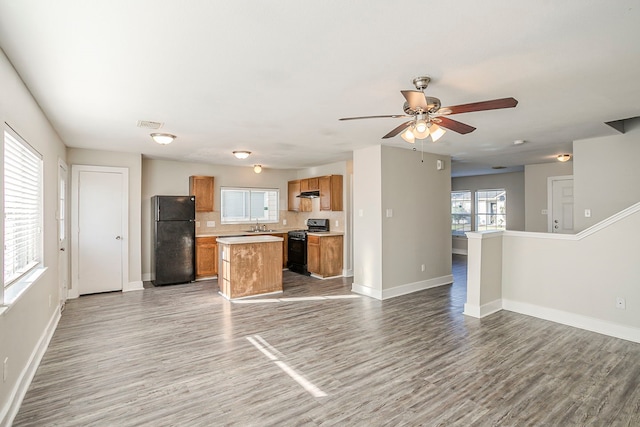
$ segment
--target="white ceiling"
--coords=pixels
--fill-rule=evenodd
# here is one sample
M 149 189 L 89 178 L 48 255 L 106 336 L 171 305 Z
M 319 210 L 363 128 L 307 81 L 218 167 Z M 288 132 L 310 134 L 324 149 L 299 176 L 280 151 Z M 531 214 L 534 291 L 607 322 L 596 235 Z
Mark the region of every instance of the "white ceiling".
M 437 143 L 425 142 L 424 151 L 452 155 L 456 174 L 476 173 L 491 166 L 511 166 L 552 161 L 555 154 L 572 151 L 572 140 L 615 134 L 604 122 L 640 116 L 640 0 L 485 1 L 363 0 L 301 1 L 215 0 L 0 0 L 0 45 L 67 146 L 141 153 L 147 157 L 232 165 L 262 164 L 267 168 L 303 168 L 351 158 L 352 150 L 380 143 L 410 148 L 399 136 L 384 142 L 380 138 L 404 120 L 391 118 L 340 122 L 339 117 L 403 113 L 400 90 L 413 89 L 412 78 L 425 74 L 433 78 L 426 94 L 440 98 L 444 106 L 512 96 L 519 101 L 517 108 L 455 115 L 451 117 L 478 128 L 464 136 L 450 131 Z M 138 119 L 165 123 L 161 131 L 177 134 L 177 140 L 169 146 L 157 146 L 149 136 L 150 130 L 137 127 Z M 241 148 L 254 152 L 247 160 L 235 160 L 230 153 Z M 528 142 L 514 146 L 517 138 Z

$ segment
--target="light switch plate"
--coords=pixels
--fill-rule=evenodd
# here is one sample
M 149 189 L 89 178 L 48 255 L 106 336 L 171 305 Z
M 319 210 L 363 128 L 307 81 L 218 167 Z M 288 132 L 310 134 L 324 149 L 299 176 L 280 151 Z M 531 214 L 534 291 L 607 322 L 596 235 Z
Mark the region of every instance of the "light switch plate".
M 589 209 L 585 209 L 584 214 L 585 217 L 587 218 L 591 217 L 591 210 Z

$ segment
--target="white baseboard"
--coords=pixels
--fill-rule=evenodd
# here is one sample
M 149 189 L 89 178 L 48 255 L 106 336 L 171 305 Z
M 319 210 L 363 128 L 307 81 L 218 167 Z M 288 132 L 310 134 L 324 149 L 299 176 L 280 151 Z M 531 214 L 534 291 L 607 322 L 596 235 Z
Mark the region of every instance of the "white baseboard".
M 447 275 L 440 277 L 434 278 L 417 282 L 405 284 L 397 287 L 382 290 L 382 300 L 387 299 L 412 293 L 440 286 L 447 285 L 453 283 L 453 275 Z
M 453 248 L 452 251 L 453 254 L 466 255 L 468 255 L 468 250 L 466 249 Z
M 20 374 L 14 388 L 10 391 L 7 403 L 0 411 L 0 426 L 11 426 L 24 398 L 43 356 L 56 329 L 61 316 L 59 306 L 57 306 L 46 328 L 43 332 L 36 346 L 33 350 L 26 365 Z
M 142 281 L 150 281 L 152 280 L 151 275 L 150 273 L 143 273 L 142 276 Z
M 343 269 L 343 276 L 346 277 L 353 277 L 354 273 L 352 269 Z
M 371 288 L 363 285 L 359 285 L 353 282 L 351 291 L 353 292 L 373 298 L 380 300 L 382 300 L 382 291 L 380 290 Z
M 463 314 L 469 316 L 478 318 L 482 318 L 490 315 L 503 309 L 502 299 L 498 299 L 482 305 L 480 306 L 476 305 L 472 305 L 467 303 L 464 304 L 464 309 Z
M 526 303 L 503 299 L 502 304 L 503 309 L 574 327 L 618 338 L 638 343 L 640 343 L 640 329 L 582 315 Z
M 142 290 L 144 289 L 142 281 L 133 281 L 135 282 L 130 282 L 124 286 L 122 290 L 123 292 L 134 291 Z

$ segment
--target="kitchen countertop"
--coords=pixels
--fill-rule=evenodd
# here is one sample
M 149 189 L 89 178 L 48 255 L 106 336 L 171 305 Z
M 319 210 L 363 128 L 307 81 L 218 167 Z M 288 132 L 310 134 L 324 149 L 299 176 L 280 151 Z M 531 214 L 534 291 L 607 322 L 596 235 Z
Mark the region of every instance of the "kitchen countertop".
M 325 232 L 308 232 L 307 235 L 312 236 L 343 236 L 344 234 L 344 232 L 338 231 L 329 231 Z
M 302 228 L 287 228 L 285 229 L 280 229 L 269 231 L 265 231 L 255 232 L 239 230 L 240 231 L 229 231 L 209 233 L 201 234 L 197 234 L 195 238 L 204 237 L 222 237 L 229 236 L 227 237 L 246 236 L 258 236 L 265 235 L 282 234 L 286 234 L 290 231 L 295 230 L 299 230 Z M 309 235 L 327 236 L 338 235 L 344 235 L 344 232 L 340 231 L 331 231 L 327 232 L 308 232 Z
M 232 245 L 235 244 L 266 243 L 269 242 L 282 242 L 284 239 L 280 237 L 268 235 L 249 235 L 247 236 L 225 237 L 218 237 L 216 241 L 219 243 Z

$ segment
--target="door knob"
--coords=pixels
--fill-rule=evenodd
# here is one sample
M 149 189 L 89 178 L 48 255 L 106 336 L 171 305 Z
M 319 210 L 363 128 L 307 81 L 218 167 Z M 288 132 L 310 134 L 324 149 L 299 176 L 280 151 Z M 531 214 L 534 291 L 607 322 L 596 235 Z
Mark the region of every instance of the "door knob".
M 116 236 L 116 240 L 121 240 L 121 236 Z
M 557 225 L 555 225 L 554 228 L 557 229 L 560 227 Z
M 557 225 L 558 221 L 559 220 L 554 220 L 554 224 L 555 222 Z
M 65 251 L 65 248 L 60 248 L 59 250 L 63 252 Z

